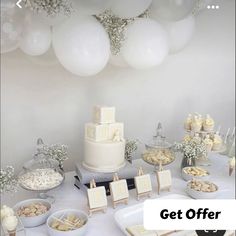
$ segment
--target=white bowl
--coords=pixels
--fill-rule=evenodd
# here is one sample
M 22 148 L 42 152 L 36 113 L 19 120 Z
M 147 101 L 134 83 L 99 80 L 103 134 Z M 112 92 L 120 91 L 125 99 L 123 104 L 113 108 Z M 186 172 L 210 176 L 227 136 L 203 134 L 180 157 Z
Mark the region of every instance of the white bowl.
M 193 179 L 208 180 L 210 175 L 210 174 L 207 170 L 208 174 L 209 175 L 203 176 L 196 176 L 188 174 L 183 171 L 188 168 L 190 167 L 184 167 L 182 170 L 182 177 L 185 181 L 189 181 Z M 204 168 L 200 167 L 198 167 L 202 169 Z
M 189 196 L 195 199 L 213 199 L 217 197 L 219 193 L 219 187 L 215 184 L 217 188 L 217 191 L 213 192 L 207 192 L 199 191 L 192 189 L 189 185 L 189 183 L 192 181 L 188 181 L 187 184 L 186 191 Z
M 14 209 L 17 214 L 17 210 L 21 207 L 27 206 L 33 203 L 41 203 L 46 206 L 47 206 L 49 210 L 45 213 L 37 216 L 28 217 L 24 217 L 20 216 L 19 217 L 23 225 L 27 228 L 31 228 L 36 227 L 45 223 L 50 214 L 51 206 L 51 205 L 48 201 L 41 199 L 27 199 L 29 200 L 22 201 L 16 204 L 13 209 Z
M 48 231 L 50 236 L 81 236 L 85 235 L 86 232 L 88 227 L 88 215 L 82 211 L 73 209 L 64 209 L 66 210 L 61 210 L 56 212 L 49 216 L 49 217 L 46 224 L 47 224 Z M 50 226 L 52 222 L 55 218 L 59 218 L 65 215 L 69 215 L 67 214 L 73 214 L 80 218 L 84 219 L 86 223 L 82 227 L 75 230 L 69 231 L 61 231 L 54 229 Z

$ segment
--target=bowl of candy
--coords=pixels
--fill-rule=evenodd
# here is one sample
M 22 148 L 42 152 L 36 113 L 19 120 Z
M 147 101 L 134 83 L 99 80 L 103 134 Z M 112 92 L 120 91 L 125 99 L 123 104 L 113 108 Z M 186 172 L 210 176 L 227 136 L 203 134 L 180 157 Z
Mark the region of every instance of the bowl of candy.
M 47 219 L 50 214 L 51 209 L 51 205 L 48 201 L 41 199 L 27 199 L 29 200 L 22 201 L 16 204 L 13 208 L 17 215 L 20 219 L 25 228 L 29 228 L 36 227 L 45 223 Z
M 217 185 L 211 182 L 197 179 L 191 179 L 187 184 L 187 186 L 186 191 L 189 196 L 195 199 L 214 199 L 219 193 L 219 189 Z
M 188 181 L 194 178 L 195 179 L 200 179 L 205 180 L 209 179 L 210 173 L 208 171 L 201 167 L 197 167 L 193 166 L 194 167 L 184 167 L 182 170 L 182 176 L 184 180 Z
M 61 210 L 56 212 L 49 216 L 48 220 L 47 221 L 47 226 L 48 232 L 50 236 L 82 236 L 86 233 L 88 224 L 88 215 L 85 213 L 79 210 L 73 209 L 64 209 L 66 210 Z

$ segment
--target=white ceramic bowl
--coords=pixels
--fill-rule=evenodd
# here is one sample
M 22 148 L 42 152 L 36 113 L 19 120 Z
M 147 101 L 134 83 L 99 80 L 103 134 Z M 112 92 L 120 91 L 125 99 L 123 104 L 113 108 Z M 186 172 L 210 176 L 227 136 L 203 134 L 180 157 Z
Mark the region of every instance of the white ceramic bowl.
M 81 236 L 85 235 L 86 232 L 88 227 L 88 215 L 82 211 L 73 209 L 64 209 L 66 210 L 61 210 L 56 212 L 49 216 L 49 217 L 46 224 L 47 224 L 48 231 L 50 236 Z M 84 219 L 86 223 L 82 227 L 75 230 L 69 231 L 61 231 L 54 229 L 50 226 L 52 222 L 55 218 L 59 218 L 65 215 L 69 215 L 67 214 L 71 214 L 75 215 L 80 218 Z
M 207 170 L 208 174 L 209 175 L 203 176 L 196 176 L 188 174 L 183 171 L 188 168 L 190 167 L 184 167 L 182 170 L 182 177 L 185 181 L 189 181 L 193 179 L 208 180 L 210 175 L 210 174 Z M 200 167 L 198 167 L 202 169 L 204 168 Z
M 31 228 L 36 227 L 40 225 L 45 224 L 46 221 L 50 214 L 51 206 L 51 205 L 48 201 L 41 199 L 27 199 L 29 200 L 22 201 L 16 204 L 13 209 L 17 212 L 17 210 L 21 207 L 27 206 L 33 203 L 41 203 L 46 206 L 47 206 L 49 210 L 45 213 L 37 216 L 28 217 L 24 217 L 20 216 L 19 217 L 23 225 L 27 228 Z
M 195 199 L 213 199 L 217 197 L 219 193 L 219 187 L 215 184 L 217 188 L 217 191 L 213 192 L 205 192 L 199 191 L 192 189 L 189 185 L 191 181 L 188 181 L 187 184 L 186 191 L 189 196 Z

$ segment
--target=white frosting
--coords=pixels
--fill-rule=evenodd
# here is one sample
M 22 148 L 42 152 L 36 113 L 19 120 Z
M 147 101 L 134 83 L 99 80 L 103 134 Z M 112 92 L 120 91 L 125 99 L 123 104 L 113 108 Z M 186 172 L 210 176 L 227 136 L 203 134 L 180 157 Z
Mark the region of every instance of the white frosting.
M 59 173 L 50 168 L 46 168 L 44 169 L 36 169 L 32 171 L 26 173 L 21 176 L 20 176 L 19 180 L 22 186 L 28 189 L 35 190 L 45 190 L 53 188 L 59 185 L 63 180 L 63 176 Z
M 4 218 L 9 216 L 13 216 L 14 214 L 14 210 L 12 208 L 8 207 L 5 205 L 4 204 L 1 210 L 1 220 Z
M 93 115 L 94 123 L 104 124 L 115 123 L 115 107 L 96 106 L 95 105 Z
M 88 140 L 85 140 L 84 147 L 84 163 L 83 163 L 86 168 L 90 170 L 94 170 L 102 172 L 114 172 L 118 170 L 122 165 L 123 168 L 125 161 L 125 156 L 124 158 L 125 148 L 125 141 L 117 142 L 105 142 L 99 143 Z
M 18 224 L 18 220 L 16 216 L 8 216 L 4 218 L 2 222 L 3 226 L 9 231 L 14 231 L 16 228 Z

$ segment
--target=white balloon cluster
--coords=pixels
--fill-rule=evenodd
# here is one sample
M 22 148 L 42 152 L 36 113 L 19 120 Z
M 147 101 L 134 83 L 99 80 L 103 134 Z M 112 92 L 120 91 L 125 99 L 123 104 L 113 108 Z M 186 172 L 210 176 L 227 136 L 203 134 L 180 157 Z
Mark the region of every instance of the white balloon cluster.
M 124 67 L 129 66 L 136 69 L 145 69 L 160 65 L 169 53 L 175 53 L 184 48 L 193 36 L 195 27 L 195 18 L 192 13 L 196 5 L 200 1 L 202 7 L 206 0 L 95 0 L 69 0 L 72 10 L 71 16 L 65 15 L 61 12 L 54 15 L 48 15 L 45 11 L 45 4 L 42 4 L 42 11 L 39 11 L 41 5 L 37 5 L 37 12 L 31 11 L 27 9 L 23 11 L 16 7 L 15 0 L 1 0 L 1 53 L 9 52 L 19 47 L 26 54 L 32 56 L 39 56 L 45 54 L 52 45 L 57 58 L 64 68 L 74 74 L 81 76 L 92 76 L 102 71 L 109 61 L 113 65 Z M 110 37 L 113 32 L 107 32 L 107 30 L 95 15 L 101 14 L 106 10 L 108 10 L 117 18 L 127 19 L 127 24 L 122 26 L 126 29 L 121 32 L 115 26 L 116 21 L 110 23 L 115 25 L 111 30 L 124 34 L 124 38 L 118 54 L 111 54 L 111 46 L 112 42 Z M 50 1 L 42 0 L 40 2 L 53 2 L 54 6 L 61 6 L 64 0 L 54 0 Z M 148 9 L 149 13 L 149 17 L 138 17 Z M 29 3 L 36 0 L 24 0 Z

